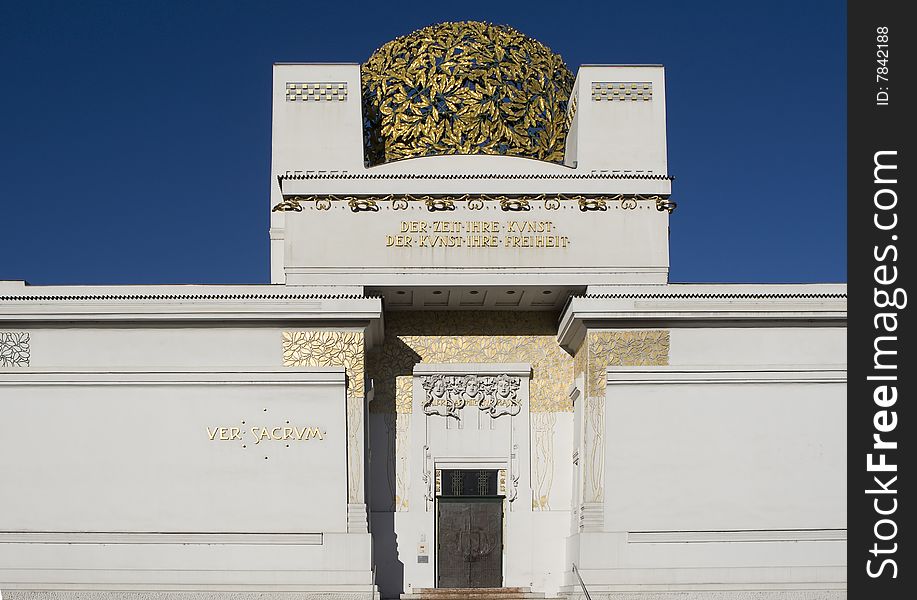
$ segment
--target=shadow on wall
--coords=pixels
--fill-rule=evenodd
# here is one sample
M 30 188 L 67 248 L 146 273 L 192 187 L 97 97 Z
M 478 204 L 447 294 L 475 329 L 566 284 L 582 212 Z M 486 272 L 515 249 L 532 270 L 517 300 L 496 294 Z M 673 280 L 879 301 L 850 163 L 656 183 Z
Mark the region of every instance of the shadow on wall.
M 381 598 L 398 598 L 404 591 L 404 564 L 398 559 L 397 540 L 394 525 L 395 512 L 372 512 L 370 516 L 374 559 L 376 568 L 376 580 Z

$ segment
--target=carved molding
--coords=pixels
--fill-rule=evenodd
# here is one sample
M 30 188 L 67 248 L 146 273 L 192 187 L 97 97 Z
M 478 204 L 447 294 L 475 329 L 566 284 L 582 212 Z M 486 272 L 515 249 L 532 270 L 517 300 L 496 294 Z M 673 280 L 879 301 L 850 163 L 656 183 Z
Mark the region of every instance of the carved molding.
M 4 332 L 0 331 L 0 367 L 26 367 L 30 366 L 30 334 L 26 332 Z

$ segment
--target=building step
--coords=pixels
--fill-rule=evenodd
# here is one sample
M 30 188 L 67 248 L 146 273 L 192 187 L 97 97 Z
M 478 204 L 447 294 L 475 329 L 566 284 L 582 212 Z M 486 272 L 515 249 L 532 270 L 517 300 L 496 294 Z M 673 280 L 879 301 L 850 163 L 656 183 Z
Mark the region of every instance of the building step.
M 532 592 L 530 588 L 514 587 L 505 587 L 503 588 L 415 588 L 411 594 L 401 594 L 401 600 L 545 600 L 545 593 Z

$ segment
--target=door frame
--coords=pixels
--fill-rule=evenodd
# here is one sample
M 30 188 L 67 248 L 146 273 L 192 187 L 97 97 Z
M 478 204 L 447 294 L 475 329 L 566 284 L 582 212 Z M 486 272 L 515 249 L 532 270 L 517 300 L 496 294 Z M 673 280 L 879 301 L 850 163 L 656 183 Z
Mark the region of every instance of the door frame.
M 439 504 L 442 499 L 447 502 L 458 501 L 478 501 L 500 503 L 500 588 L 505 584 L 506 566 L 506 536 L 507 498 L 505 492 L 505 482 L 501 480 L 501 470 L 505 476 L 505 463 L 470 463 L 459 464 L 451 461 L 445 464 L 436 463 L 436 477 L 433 508 L 433 553 L 434 559 L 433 588 L 439 588 L 440 562 L 442 557 L 439 549 L 440 533 Z M 497 472 L 498 484 L 497 496 L 452 496 L 442 494 L 439 478 L 439 473 L 446 469 L 469 470 L 488 470 Z

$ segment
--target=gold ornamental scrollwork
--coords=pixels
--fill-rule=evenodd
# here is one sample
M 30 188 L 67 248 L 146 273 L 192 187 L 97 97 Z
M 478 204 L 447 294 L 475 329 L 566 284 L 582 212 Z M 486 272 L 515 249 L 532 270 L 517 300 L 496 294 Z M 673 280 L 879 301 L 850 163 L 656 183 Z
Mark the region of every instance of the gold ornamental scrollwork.
M 364 211 L 377 212 L 380 210 L 377 202 L 373 199 L 352 198 L 348 201 L 348 205 L 354 213 Z
M 584 198 L 580 198 L 578 202 L 580 210 L 584 212 L 589 211 L 606 211 L 607 209 L 606 200 L 602 198 L 596 198 L 592 199 Z
M 677 204 L 666 196 L 634 194 L 595 195 L 587 194 L 510 194 L 416 195 L 412 194 L 388 195 L 346 195 L 324 194 L 320 195 L 298 195 L 289 197 L 274 207 L 273 211 L 291 211 L 300 212 L 304 209 L 302 202 L 313 201 L 315 210 L 329 210 L 335 202 L 342 202 L 347 204 L 353 212 L 371 211 L 379 212 L 381 202 L 390 202 L 390 207 L 394 210 L 407 210 L 412 202 L 423 203 L 430 212 L 456 210 L 458 202 L 465 202 L 465 206 L 471 210 L 483 210 L 488 202 L 496 203 L 503 211 L 530 211 L 534 202 L 542 201 L 546 210 L 556 210 L 561 208 L 563 202 L 575 202 L 583 212 L 607 210 L 609 202 L 619 202 L 622 209 L 636 209 L 639 202 L 652 202 L 658 210 L 672 212 Z
M 675 202 L 670 200 L 666 198 L 659 197 L 655 197 L 656 207 L 658 211 L 666 211 L 671 214 L 677 206 Z
M 288 198 L 277 204 L 272 208 L 272 212 L 285 212 L 289 211 L 300 212 L 304 209 L 299 202 L 303 199 L 298 196 L 293 196 L 295 197 Z
M 453 200 L 449 199 L 428 198 L 424 201 L 428 210 L 432 212 L 441 211 L 452 211 L 456 208 Z
M 510 198 L 504 197 L 499 199 L 501 209 L 505 211 L 527 211 L 531 210 L 528 200 L 523 198 Z
M 470 210 L 479 210 L 483 209 L 485 205 L 484 201 L 480 198 L 469 198 L 467 201 L 467 208 Z

